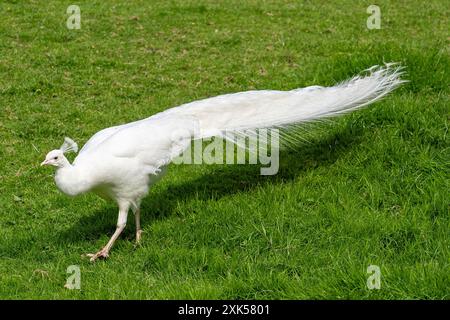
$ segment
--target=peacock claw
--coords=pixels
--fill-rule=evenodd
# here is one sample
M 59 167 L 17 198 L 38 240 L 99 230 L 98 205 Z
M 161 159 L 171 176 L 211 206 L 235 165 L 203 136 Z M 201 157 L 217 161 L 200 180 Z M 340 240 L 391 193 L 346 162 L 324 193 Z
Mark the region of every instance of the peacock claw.
M 109 257 L 109 255 L 108 251 L 102 249 L 98 252 L 94 254 L 86 254 L 85 256 L 90 258 L 90 261 L 93 262 L 100 258 L 101 258 L 105 259 Z

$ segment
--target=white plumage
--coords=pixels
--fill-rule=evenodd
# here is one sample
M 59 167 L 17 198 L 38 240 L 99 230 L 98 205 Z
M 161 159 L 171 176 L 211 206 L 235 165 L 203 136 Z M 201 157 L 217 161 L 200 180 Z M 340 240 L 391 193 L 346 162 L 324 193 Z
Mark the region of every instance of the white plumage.
M 78 150 L 77 144 L 67 137 L 62 147 L 48 153 L 43 164 L 56 166 L 55 182 L 61 191 L 72 196 L 91 191 L 102 197 L 115 200 L 120 208 L 116 231 L 106 246 L 95 254 L 89 255 L 92 261 L 100 257 L 107 257 L 111 247 L 125 226 L 129 209 L 134 210 L 136 221 L 136 239 L 140 240 L 141 235 L 139 206 L 141 201 L 147 194 L 151 185 L 161 178 L 168 164 L 190 146 L 191 140 L 219 136 L 228 139 L 226 133 L 263 128 L 288 128 L 292 125 L 305 123 L 344 114 L 367 105 L 381 98 L 404 82 L 400 78 L 402 68 L 391 63 L 381 67 L 375 66 L 367 70 L 369 75 L 356 77 L 332 87 L 315 86 L 287 91 L 276 91 L 272 90 L 250 91 L 224 95 L 193 102 L 172 108 L 142 120 L 101 130 L 88 140 L 71 165 L 63 153 Z

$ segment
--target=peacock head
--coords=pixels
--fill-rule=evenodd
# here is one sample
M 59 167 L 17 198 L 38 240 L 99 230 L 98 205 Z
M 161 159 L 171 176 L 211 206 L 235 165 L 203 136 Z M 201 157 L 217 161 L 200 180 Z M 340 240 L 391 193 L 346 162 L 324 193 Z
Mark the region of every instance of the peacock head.
M 64 153 L 74 151 L 72 152 L 76 152 L 78 151 L 78 147 L 76 143 L 71 139 L 67 137 L 66 137 L 63 144 L 60 148 L 61 149 L 56 149 L 51 151 L 47 154 L 45 159 L 41 164 L 41 166 L 46 165 L 51 165 L 59 168 L 63 167 L 67 164 L 69 163 L 67 159 L 64 154 Z

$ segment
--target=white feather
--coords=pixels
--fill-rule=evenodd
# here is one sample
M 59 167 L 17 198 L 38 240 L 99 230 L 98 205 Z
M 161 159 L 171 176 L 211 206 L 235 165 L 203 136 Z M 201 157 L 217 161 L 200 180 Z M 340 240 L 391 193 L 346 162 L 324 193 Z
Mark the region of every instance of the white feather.
M 186 104 L 176 108 L 169 109 L 164 113 L 174 115 L 190 115 L 196 117 L 200 123 L 200 138 L 214 136 L 221 132 L 228 131 L 240 131 L 249 129 L 279 127 L 283 127 L 295 124 L 315 121 L 344 114 L 366 106 L 380 99 L 404 82 L 400 77 L 403 72 L 401 67 L 391 63 L 384 67 L 374 66 L 366 70 L 369 74 L 365 76 L 357 76 L 332 87 L 313 86 L 289 91 L 276 91 L 272 90 L 250 91 L 223 95 Z
M 64 142 L 61 146 L 60 149 L 63 153 L 72 152 L 78 152 L 78 147 L 77 143 L 72 140 L 71 138 L 67 137 L 65 137 Z

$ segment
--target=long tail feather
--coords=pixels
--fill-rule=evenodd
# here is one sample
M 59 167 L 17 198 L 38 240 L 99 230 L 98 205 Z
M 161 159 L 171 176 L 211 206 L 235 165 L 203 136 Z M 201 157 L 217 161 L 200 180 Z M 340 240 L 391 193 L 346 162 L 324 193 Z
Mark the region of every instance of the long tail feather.
M 240 134 L 262 128 L 287 128 L 293 125 L 320 121 L 356 110 L 366 106 L 382 98 L 406 81 L 399 77 L 404 73 L 401 65 L 390 63 L 383 66 L 374 66 L 366 70 L 367 75 L 360 75 L 331 87 L 314 86 L 288 91 L 276 91 L 272 90 L 250 91 L 224 95 L 197 101 L 167 110 L 166 114 L 185 115 L 193 116 L 198 119 L 200 124 L 200 132 L 198 138 L 204 138 L 214 136 L 221 136 L 227 139 L 230 132 Z M 294 136 L 286 136 L 286 139 L 298 139 Z

